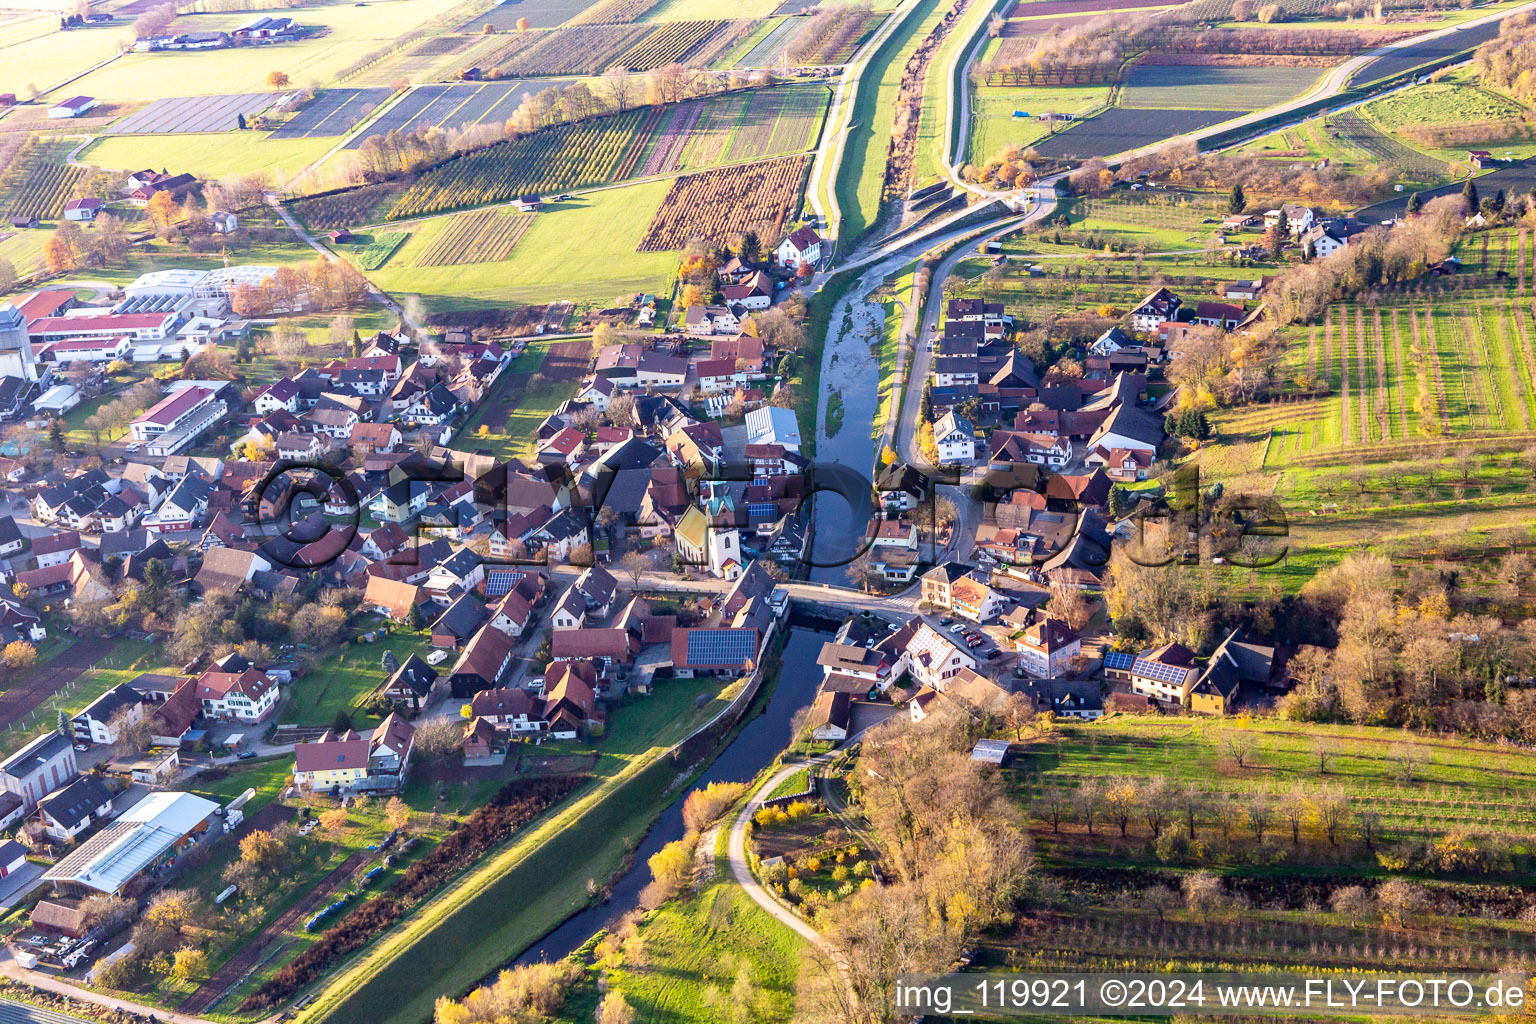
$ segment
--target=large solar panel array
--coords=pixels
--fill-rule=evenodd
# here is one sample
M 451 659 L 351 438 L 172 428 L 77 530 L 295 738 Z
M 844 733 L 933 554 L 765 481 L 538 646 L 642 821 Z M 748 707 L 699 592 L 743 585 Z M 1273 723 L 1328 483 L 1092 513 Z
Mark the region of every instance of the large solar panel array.
M 757 643 L 757 631 L 749 629 L 722 629 L 718 630 L 690 630 L 687 644 L 688 660 L 691 665 L 729 665 L 742 664 L 755 655 Z
M 1143 658 L 1137 658 L 1133 668 L 1133 674 L 1158 682 L 1171 685 L 1176 684 L 1182 684 L 1186 677 L 1188 671 L 1187 667 L 1165 665 L 1159 662 Z

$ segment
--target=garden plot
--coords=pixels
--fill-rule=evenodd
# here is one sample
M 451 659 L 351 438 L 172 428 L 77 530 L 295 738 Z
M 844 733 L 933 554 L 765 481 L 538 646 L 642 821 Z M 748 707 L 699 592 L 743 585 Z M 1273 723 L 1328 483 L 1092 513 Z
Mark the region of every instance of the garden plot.
M 292 118 L 272 133 L 271 137 L 277 139 L 345 135 L 393 94 L 393 90 L 386 87 L 326 90 L 319 93 Z
M 243 93 L 223 96 L 195 96 L 156 100 L 138 112 L 125 118 L 110 129 L 111 134 L 204 133 L 229 131 L 238 128 L 239 114 L 249 118 L 262 111 L 281 97 L 281 93 Z
M 1279 104 L 1301 94 L 1316 81 L 1324 69 L 1308 67 L 1238 67 L 1171 65 L 1135 65 L 1128 70 L 1120 101 L 1121 106 L 1134 108 L 1251 111 Z
M 478 84 L 430 85 L 416 88 L 385 112 L 363 132 L 347 142 L 347 149 L 358 149 L 367 137 L 398 131 L 406 132 L 429 126 L 456 127 L 479 123 L 500 123 L 509 119 L 526 96 L 550 86 L 553 82 L 535 79 L 512 82 L 494 82 Z
M 1105 157 L 1157 143 L 1163 140 L 1211 126 L 1236 117 L 1241 110 L 1150 109 L 1115 107 L 1033 145 L 1041 155 L 1055 159 Z

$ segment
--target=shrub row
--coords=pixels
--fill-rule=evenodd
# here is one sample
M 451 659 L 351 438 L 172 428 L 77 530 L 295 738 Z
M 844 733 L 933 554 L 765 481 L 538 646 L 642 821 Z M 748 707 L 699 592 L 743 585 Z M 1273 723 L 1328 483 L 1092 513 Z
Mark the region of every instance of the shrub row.
M 241 1003 L 242 1010 L 266 1010 L 281 1003 L 397 921 L 407 911 L 493 847 L 508 839 L 514 832 L 586 780 L 586 776 L 566 776 L 511 783 L 501 788 L 488 804 L 478 809 L 422 859 L 410 867 L 385 893 L 367 901 L 335 927 L 328 930 L 294 960 L 282 968 Z

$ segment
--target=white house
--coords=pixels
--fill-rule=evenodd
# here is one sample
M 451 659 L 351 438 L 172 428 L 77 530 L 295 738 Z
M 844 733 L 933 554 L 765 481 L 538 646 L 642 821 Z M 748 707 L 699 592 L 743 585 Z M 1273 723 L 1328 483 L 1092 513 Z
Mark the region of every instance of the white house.
M 974 461 L 975 451 L 975 434 L 973 426 L 968 419 L 952 410 L 942 417 L 934 426 L 933 431 L 940 463 L 959 463 L 968 464 Z
M 797 271 L 802 264 L 816 264 L 822 259 L 822 239 L 816 231 L 807 225 L 796 230 L 783 240 L 774 251 L 775 260 L 782 266 Z

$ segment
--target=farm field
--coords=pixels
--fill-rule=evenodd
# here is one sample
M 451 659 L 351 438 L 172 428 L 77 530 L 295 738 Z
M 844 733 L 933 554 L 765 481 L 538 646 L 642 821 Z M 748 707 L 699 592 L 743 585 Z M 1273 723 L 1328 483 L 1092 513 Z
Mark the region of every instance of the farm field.
M 115 122 L 108 131 L 113 135 L 180 133 L 216 133 L 236 130 L 239 126 L 238 119 L 242 114 L 248 119 L 264 110 L 279 98 L 282 93 L 264 92 L 216 96 L 195 96 L 156 100 L 137 112 Z
M 116 55 L 123 33 L 109 28 L 79 30 L 64 32 L 58 30 L 58 21 L 54 19 L 47 33 L 37 34 L 31 29 L 20 30 L 0 43 L 0 92 L 13 92 L 20 96 L 28 95 L 31 85 L 46 90 Z
M 502 207 L 456 215 L 438 222 L 443 226 L 417 257 L 416 266 L 428 267 L 499 262 L 505 260 L 519 240 L 537 218 L 537 214 L 520 214 Z
M 295 84 L 329 85 L 347 67 L 427 21 L 456 6 L 457 0 L 381 0 L 361 6 L 343 5 L 304 8 L 300 23 L 327 31 L 294 43 L 178 53 L 129 53 L 71 83 L 69 91 L 109 99 L 160 99 L 187 95 L 189 82 L 210 94 L 264 91 L 270 71 L 284 71 Z M 232 25 L 246 19 L 246 15 L 197 16 Z M 72 38 L 91 34 L 69 33 Z
M 980 87 L 973 90 L 968 159 L 978 164 L 999 152 L 1005 145 L 1032 146 L 1050 135 L 1051 123 L 1038 121 L 1038 114 L 1047 111 L 1081 116 L 1101 107 L 1108 101 L 1109 85 L 1094 86 Z M 1029 118 L 1014 119 L 1014 111 L 1028 112 Z
M 503 122 L 511 118 L 525 96 L 558 83 L 546 80 L 426 85 L 412 90 L 384 112 L 363 131 L 347 141 L 346 149 L 358 149 L 368 137 L 387 134 L 392 131 L 414 131 L 426 126 L 459 127 L 469 124 Z M 363 104 L 358 102 L 356 116 L 360 117 Z M 376 90 L 361 90 L 370 94 Z
M 809 161 L 805 156 L 785 157 L 745 167 L 724 168 L 683 177 L 674 182 L 638 248 L 646 252 L 677 250 L 693 239 L 705 239 L 716 245 L 745 230 L 755 230 L 761 238 L 779 238 L 789 217 L 798 206 Z
M 696 54 L 701 54 L 709 49 L 711 39 L 729 29 L 731 22 L 714 20 L 672 22 L 657 26 L 637 42 L 614 58 L 611 66 L 627 68 L 632 71 L 646 71 L 669 64 L 689 61 Z
M 1391 93 L 1364 104 L 1360 110 L 1370 121 L 1384 131 L 1438 124 L 1460 124 L 1519 116 L 1524 112 L 1521 106 L 1503 95 L 1476 87 L 1445 82 L 1434 82 Z
M 469 34 L 480 34 L 489 25 L 498 33 L 516 31 L 518 21 L 523 18 L 527 19 L 531 28 L 552 28 L 560 25 L 580 14 L 593 4 L 594 0 L 517 0 L 517 2 L 499 4 L 489 12 L 466 22 L 458 31 Z
M 87 146 L 77 158 L 82 162 L 110 169 L 135 170 L 146 167 L 172 167 L 192 173 L 203 179 L 218 178 L 233 173 L 267 172 L 278 182 L 292 176 L 323 156 L 330 149 L 332 139 L 279 139 L 269 134 L 254 132 L 232 134 L 104 136 Z
M 1233 118 L 1243 111 L 1232 110 L 1141 109 L 1113 107 L 1039 143 L 1034 147 L 1043 155 L 1055 159 L 1105 157 L 1152 144 L 1179 134 L 1211 126 Z
M 409 236 L 407 231 L 383 233 L 374 237 L 358 256 L 357 262 L 360 268 L 365 271 L 377 270 L 387 263 Z
M 272 133 L 272 137 L 282 139 L 344 135 L 364 119 L 393 94 L 393 90 L 385 87 L 325 90 L 319 93 L 296 114 Z
M 584 195 L 571 202 L 547 205 L 521 237 L 505 262 L 460 266 L 423 267 L 416 264 L 428 241 L 424 224 L 382 270 L 368 276 L 396 297 L 419 294 L 428 310 L 475 308 L 494 305 L 543 303 L 562 300 L 607 305 L 621 292 L 665 293 L 676 266 L 676 252 L 637 252 L 648 225 L 672 183 L 663 180 L 633 184 Z
M 1284 102 L 1302 94 L 1324 73 L 1325 69 L 1308 67 L 1240 67 L 1165 65 L 1134 65 L 1127 70 L 1119 101 L 1120 106 L 1133 108 L 1249 111 L 1262 109 Z
M 559 75 L 595 74 L 609 66 L 621 54 L 647 35 L 651 29 L 645 25 L 626 24 L 622 25 L 585 25 L 563 28 L 547 34 L 526 48 L 519 48 L 508 57 L 497 61 L 496 66 L 502 75 L 516 77 Z
M 1523 850 L 1536 825 L 1529 812 L 1533 765 L 1529 751 L 1468 740 L 1420 736 L 1410 731 L 1281 722 L 1121 716 L 1036 742 L 1003 773 L 1006 788 L 1031 817 L 1042 867 L 1064 894 L 1048 921 L 1032 922 L 1028 940 L 1042 969 L 1193 970 L 1213 964 L 1272 965 L 1290 969 L 1326 964 L 1329 970 L 1398 970 L 1471 969 L 1478 963 L 1528 963 L 1536 946 L 1530 923 L 1519 920 L 1531 868 Z M 1052 822 L 1050 793 L 1072 794 L 1088 778 L 1142 785 L 1158 780 L 1202 799 L 1169 807 L 1167 831 L 1185 833 L 1187 806 L 1203 850 L 1199 857 L 1152 857 L 1142 850 L 1151 830 L 1133 816 L 1123 830 L 1102 814 L 1096 831 L 1074 810 Z M 1332 894 L 1347 885 L 1371 885 L 1407 875 L 1429 901 L 1428 912 L 1390 925 L 1373 914 L 1329 912 Z M 1175 888 L 1195 865 L 1215 869 L 1223 894 L 1242 900 L 1240 914 L 1225 909 L 1205 916 L 1180 908 L 1164 915 L 1129 898 L 1157 883 Z M 1443 842 L 1452 835 L 1516 851 L 1502 867 L 1485 872 L 1445 863 L 1406 871 L 1375 852 Z M 1332 797 L 1343 803 L 1342 826 L 1328 827 L 1312 814 L 1294 812 Z M 1002 962 L 1019 934 L 982 943 L 980 963 Z M 1252 749 L 1252 757 L 1236 762 L 1225 753 L 1234 744 Z M 1320 765 L 1318 746 L 1338 752 Z
M 4 217 L 6 221 L 18 217 L 35 217 L 44 221 L 61 218 L 65 204 L 73 197 L 73 189 L 85 174 L 84 168 L 67 165 L 64 160 L 74 145 L 71 141 L 42 143 L 32 140 L 27 143 L 0 180 L 0 194 L 6 203 Z
M 1498 35 L 1500 22 L 1495 20 L 1488 23 L 1459 31 L 1443 37 L 1399 48 L 1372 61 L 1358 70 L 1350 79 L 1351 86 L 1362 86 L 1401 74 L 1433 61 L 1441 61 L 1463 51 L 1474 48 Z
M 744 54 L 733 63 L 736 68 L 765 68 L 777 66 L 784 61 L 786 51 L 793 43 L 796 37 L 806 26 L 807 19 L 789 17 L 779 21 Z
M 330 194 L 303 198 L 289 203 L 289 210 L 312 230 L 318 231 L 366 224 L 382 220 L 401 194 L 401 185 L 379 184 Z
M 690 21 L 720 17 L 727 10 L 731 17 L 746 19 L 762 18 L 774 13 L 779 6 L 779 0 L 734 0 L 727 8 L 712 0 L 662 0 L 645 13 L 645 21 L 652 22 Z
M 575 189 L 630 177 L 648 140 L 648 129 L 659 118 L 660 110 L 634 110 L 620 115 L 559 126 L 467 154 L 420 175 L 389 212 L 388 219 L 410 218 L 464 207 L 511 200 L 523 194 Z

